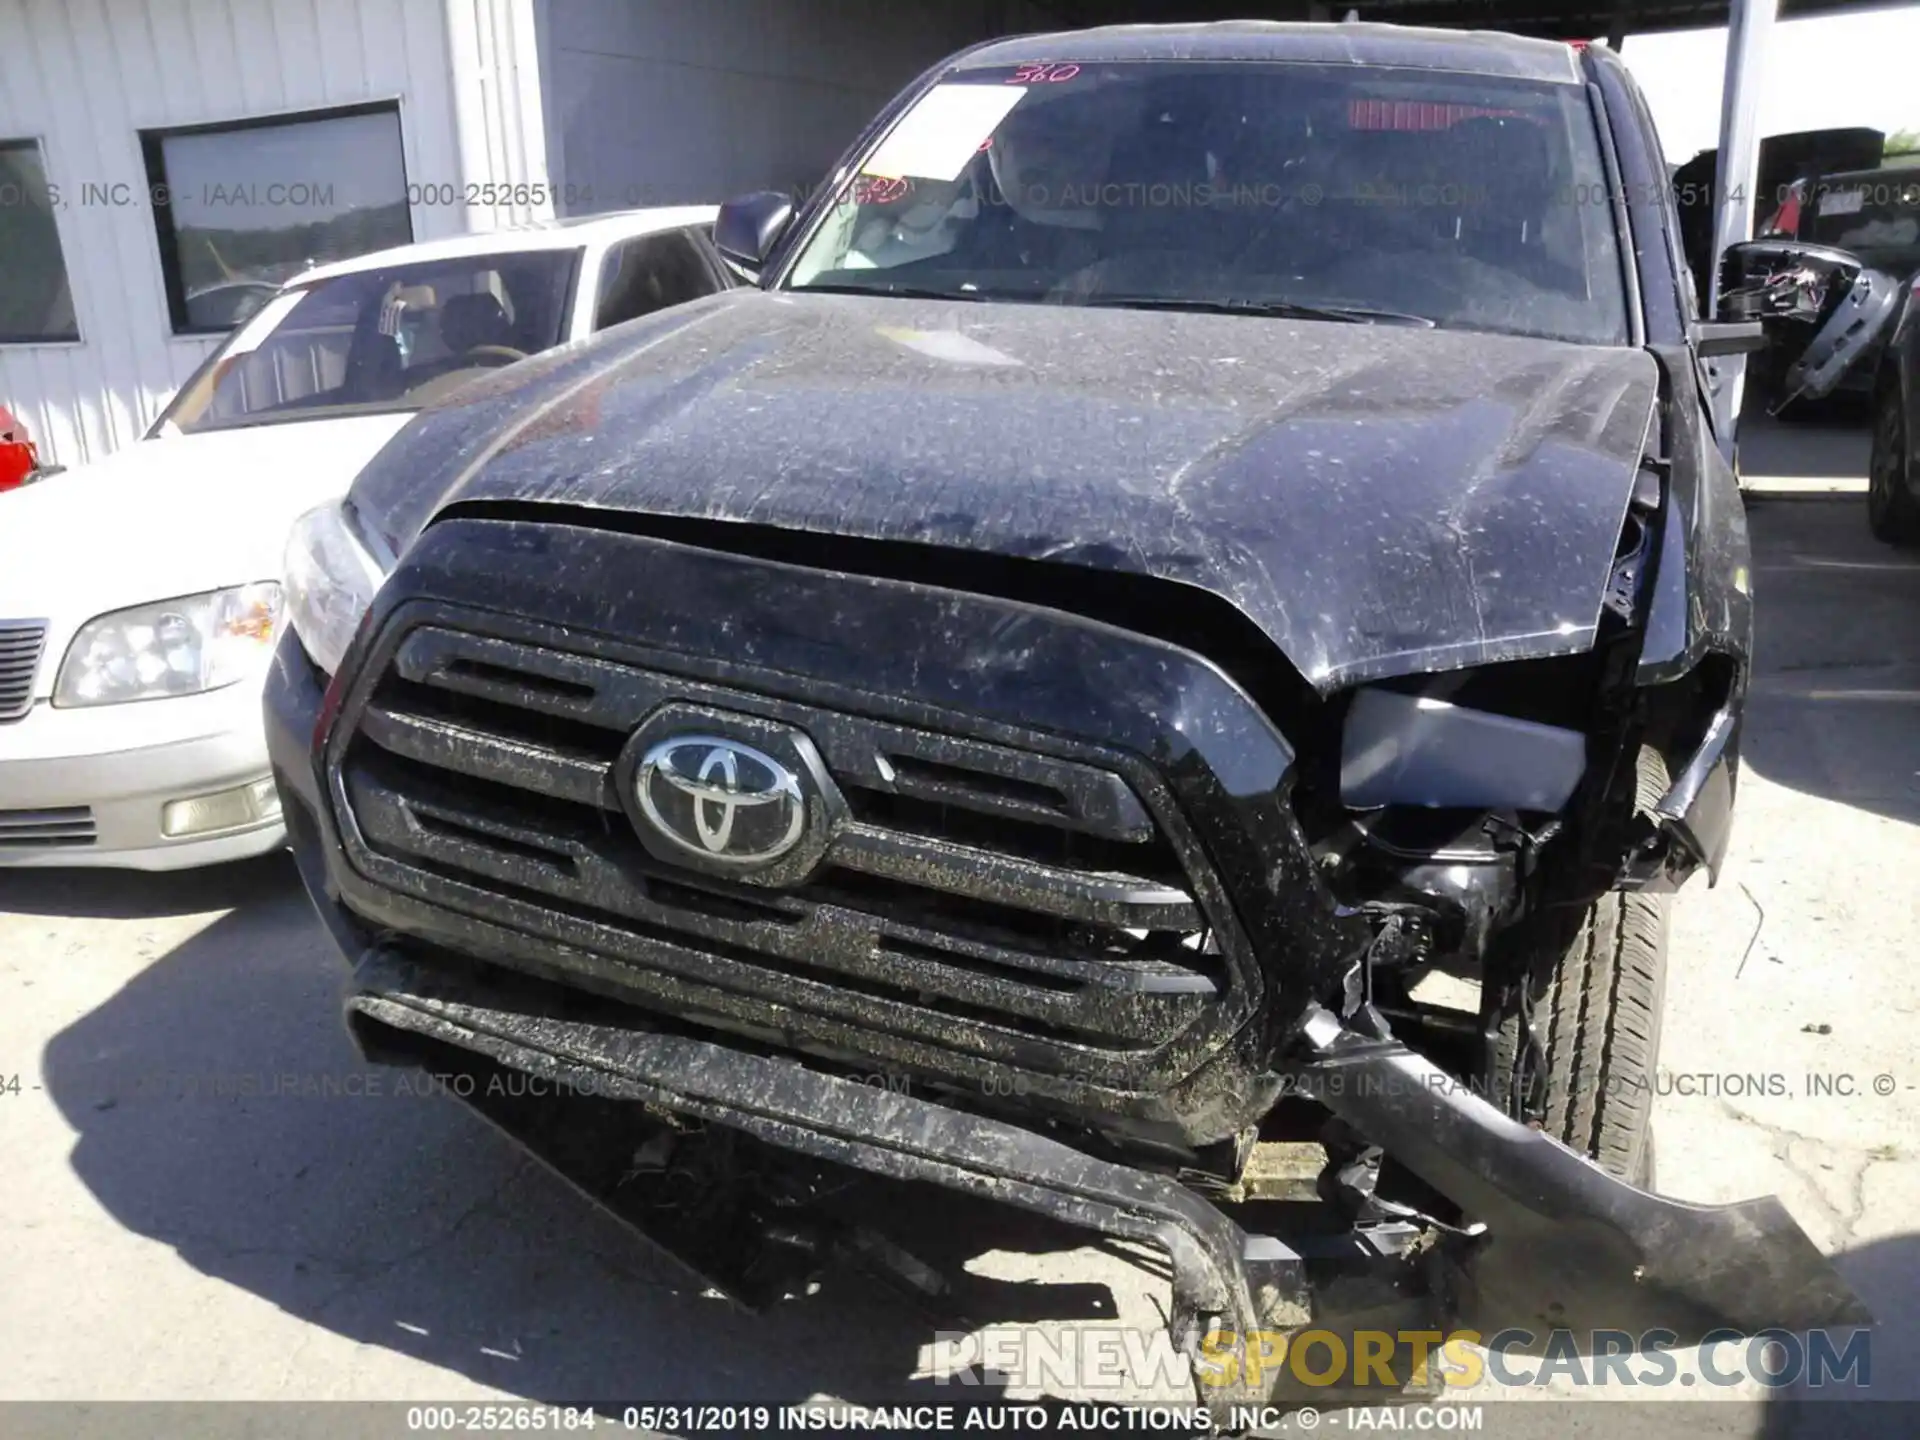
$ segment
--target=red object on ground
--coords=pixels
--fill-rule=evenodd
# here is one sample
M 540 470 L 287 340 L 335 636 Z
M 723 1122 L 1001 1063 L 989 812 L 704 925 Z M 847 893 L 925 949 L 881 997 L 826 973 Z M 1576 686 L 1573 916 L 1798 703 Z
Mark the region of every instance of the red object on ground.
M 0 406 L 0 491 L 20 486 L 38 467 L 37 453 L 24 426 L 4 406 Z

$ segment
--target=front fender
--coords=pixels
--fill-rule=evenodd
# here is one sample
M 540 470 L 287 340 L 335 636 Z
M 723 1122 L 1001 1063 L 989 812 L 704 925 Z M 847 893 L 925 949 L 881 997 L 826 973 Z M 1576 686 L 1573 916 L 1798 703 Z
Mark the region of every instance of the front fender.
M 1715 880 L 1729 842 L 1742 717 L 1752 653 L 1753 618 L 1751 552 L 1745 510 L 1736 479 L 1707 428 L 1692 356 L 1683 346 L 1653 348 L 1664 372 L 1666 469 L 1653 578 L 1643 616 L 1645 631 L 1635 679 L 1662 725 L 1673 787 L 1657 806 L 1652 822 L 1667 836 L 1662 872 L 1673 884 L 1702 864 Z

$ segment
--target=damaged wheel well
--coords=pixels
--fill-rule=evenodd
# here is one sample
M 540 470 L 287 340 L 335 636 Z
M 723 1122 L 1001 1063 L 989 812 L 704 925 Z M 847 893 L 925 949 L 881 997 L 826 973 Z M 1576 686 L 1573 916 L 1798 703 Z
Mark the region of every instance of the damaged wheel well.
M 1716 716 L 1724 710 L 1740 690 L 1743 672 L 1741 662 L 1729 653 L 1707 653 L 1695 667 L 1673 681 L 1644 687 L 1641 693 L 1646 741 L 1659 751 L 1671 770 L 1676 770 L 1703 741 Z

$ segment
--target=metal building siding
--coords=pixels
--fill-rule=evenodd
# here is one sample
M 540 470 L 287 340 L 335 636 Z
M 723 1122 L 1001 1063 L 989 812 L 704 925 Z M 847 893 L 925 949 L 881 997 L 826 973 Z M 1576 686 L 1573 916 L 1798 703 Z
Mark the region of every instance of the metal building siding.
M 39 139 L 50 179 L 64 202 L 56 217 L 81 336 L 79 344 L 0 346 L 0 399 L 20 413 L 50 457 L 73 466 L 135 439 L 218 340 L 172 336 L 138 133 L 142 129 L 228 121 L 369 101 L 399 101 L 406 171 L 411 182 L 455 184 L 490 174 L 469 172 L 459 129 L 467 118 L 486 126 L 497 97 L 484 90 L 462 102 L 448 29 L 463 13 L 523 7 L 529 0 L 0 0 L 0 137 Z M 462 204 L 416 204 L 413 231 L 421 239 L 463 232 L 470 220 Z M 138 203 L 81 205 L 82 184 L 129 185 Z M 516 113 L 506 131 L 521 145 L 528 118 Z M 535 84 L 532 121 L 537 127 L 540 96 Z M 509 13 L 504 44 L 516 43 Z
M 648 204 L 712 203 L 752 189 L 816 184 L 836 157 L 898 89 L 947 53 L 995 35 L 1054 28 L 1054 17 L 1030 0 L 620 0 L 539 0 L 542 58 L 547 77 L 550 166 L 568 211 L 585 212 Z
M 449 48 L 452 59 L 452 98 L 458 119 L 464 173 L 499 187 L 494 191 L 462 196 L 467 229 L 482 231 L 554 217 L 555 210 L 548 180 L 544 103 L 533 0 L 446 0 Z

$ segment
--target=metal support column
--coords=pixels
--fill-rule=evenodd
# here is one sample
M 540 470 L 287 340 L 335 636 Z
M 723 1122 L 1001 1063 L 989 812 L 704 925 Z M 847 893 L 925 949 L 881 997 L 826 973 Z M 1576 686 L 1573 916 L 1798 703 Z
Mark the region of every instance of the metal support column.
M 1607 46 L 1617 54 L 1623 53 L 1624 45 L 1627 38 L 1632 18 L 1628 6 L 1624 1 L 1617 7 L 1609 24 L 1606 39 Z
M 1715 195 L 1714 237 L 1708 284 L 1710 316 L 1717 308 L 1719 296 L 1719 258 L 1728 246 L 1752 237 L 1759 143 L 1759 113 L 1767 49 L 1777 12 L 1777 0 L 1732 0 L 1723 91 Z M 1730 357 L 1713 361 L 1715 415 L 1723 449 L 1729 456 L 1743 389 L 1745 357 Z

